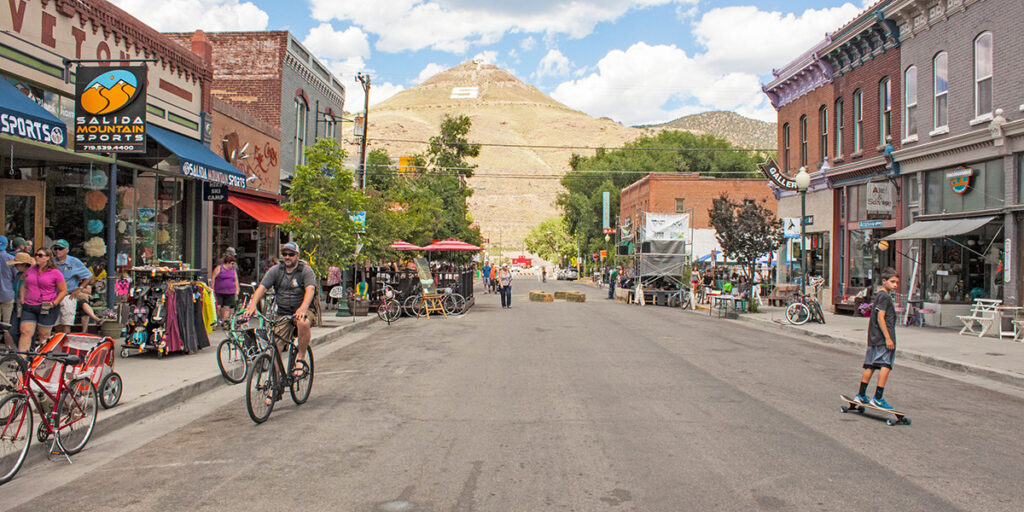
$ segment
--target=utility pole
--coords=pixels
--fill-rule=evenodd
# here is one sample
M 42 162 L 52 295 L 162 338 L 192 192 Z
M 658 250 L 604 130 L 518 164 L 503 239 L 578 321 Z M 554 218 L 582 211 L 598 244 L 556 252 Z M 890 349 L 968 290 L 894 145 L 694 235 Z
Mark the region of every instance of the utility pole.
M 363 136 L 361 142 L 359 167 L 360 171 L 359 183 L 361 188 L 365 189 L 366 183 L 366 171 L 365 167 L 367 142 L 369 94 L 371 86 L 371 79 L 369 75 L 365 75 L 360 72 L 355 79 L 361 84 L 364 91 L 364 105 L 363 128 Z

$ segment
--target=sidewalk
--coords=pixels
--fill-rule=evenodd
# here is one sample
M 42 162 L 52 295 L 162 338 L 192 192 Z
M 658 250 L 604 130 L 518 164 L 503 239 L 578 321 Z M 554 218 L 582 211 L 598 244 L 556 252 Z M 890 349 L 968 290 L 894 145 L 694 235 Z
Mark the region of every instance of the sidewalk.
M 101 409 L 97 421 L 97 431 L 107 433 L 174 406 L 194 396 L 228 384 L 221 375 L 216 359 L 218 345 L 225 337 L 224 331 L 216 330 L 210 335 L 211 346 L 191 355 L 173 354 L 159 358 L 152 352 L 122 358 L 116 355 L 114 370 L 121 375 L 123 384 L 122 396 L 117 406 L 107 410 Z M 324 315 L 324 326 L 312 329 L 311 346 L 337 341 L 345 335 L 365 328 L 378 319 L 376 315 L 361 317 L 334 317 L 332 311 Z M 118 339 L 118 352 L 121 346 Z
M 994 337 L 961 336 L 957 330 L 926 327 L 898 327 L 896 328 L 897 346 L 897 365 L 900 359 L 911 360 L 933 366 L 1024 388 L 1024 344 Z M 825 312 L 826 324 L 808 323 L 801 326 L 790 325 L 785 318 L 784 308 L 761 306 L 759 314 L 741 314 L 738 320 L 730 320 L 754 325 L 761 329 L 774 330 L 816 337 L 823 341 L 845 345 L 864 350 L 866 345 L 867 318 L 842 315 Z M 708 317 L 707 310 L 694 312 Z

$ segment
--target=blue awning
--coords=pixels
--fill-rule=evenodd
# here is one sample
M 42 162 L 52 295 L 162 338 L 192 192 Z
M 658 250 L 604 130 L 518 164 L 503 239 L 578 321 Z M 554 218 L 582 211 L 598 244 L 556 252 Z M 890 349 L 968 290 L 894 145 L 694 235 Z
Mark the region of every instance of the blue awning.
M 147 136 L 177 156 L 180 162 L 180 172 L 184 175 L 206 181 L 225 184 L 239 188 L 246 189 L 246 176 L 240 171 L 200 142 L 196 140 L 147 123 Z
M 65 123 L 27 96 L 6 80 L 0 78 L 0 133 L 24 138 L 30 140 L 63 147 L 67 147 Z

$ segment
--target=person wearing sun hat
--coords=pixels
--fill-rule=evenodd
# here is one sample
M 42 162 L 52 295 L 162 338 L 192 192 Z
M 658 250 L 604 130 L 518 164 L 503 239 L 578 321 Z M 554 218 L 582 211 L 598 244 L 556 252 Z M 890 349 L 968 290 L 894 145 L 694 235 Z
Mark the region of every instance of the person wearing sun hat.
M 55 330 L 59 332 L 69 333 L 74 324 L 77 310 L 77 296 L 82 292 L 82 288 L 88 284 L 93 276 L 92 271 L 79 259 L 68 254 L 71 245 L 64 239 L 59 239 L 53 243 L 52 249 L 54 254 L 54 261 L 63 274 L 68 291 L 66 296 L 60 303 L 60 313 Z
M 9 322 L 13 310 L 15 294 L 13 288 L 13 284 L 15 276 L 15 270 L 13 266 L 6 263 L 13 260 L 14 256 L 5 251 L 8 245 L 8 240 L 5 236 L 0 236 L 0 322 Z
M 8 331 L 3 333 L 3 340 L 6 345 L 11 348 L 17 347 L 17 341 L 20 337 L 20 304 L 18 300 L 20 289 L 24 282 L 26 272 L 34 262 L 32 257 L 28 254 L 23 252 L 19 252 L 9 261 L 2 267 L 12 269 L 13 280 L 12 287 L 15 299 L 12 303 L 13 310 L 8 321 L 11 325 Z

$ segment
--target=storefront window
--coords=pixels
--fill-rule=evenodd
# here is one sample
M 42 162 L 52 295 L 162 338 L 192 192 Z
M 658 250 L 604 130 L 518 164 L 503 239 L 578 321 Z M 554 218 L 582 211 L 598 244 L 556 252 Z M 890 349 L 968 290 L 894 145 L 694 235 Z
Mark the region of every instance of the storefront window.
M 944 169 L 927 172 L 925 177 L 926 183 L 925 209 L 927 214 L 952 213 L 1003 208 L 1005 200 L 1004 194 L 1005 186 L 1003 163 L 1002 158 L 964 166 L 973 170 L 968 189 L 963 194 L 957 194 L 951 185 L 947 174 L 955 169 Z
M 49 243 L 61 239 L 67 240 L 71 248 L 70 254 L 79 258 L 88 266 L 95 268 L 105 266 L 107 249 L 106 242 L 106 222 L 108 194 L 107 190 L 109 175 L 106 167 L 86 166 L 47 167 L 45 179 L 46 187 L 46 235 Z
M 176 262 L 185 261 L 185 210 L 184 183 L 181 178 L 159 176 L 154 173 L 140 172 L 136 179 L 136 247 L 134 260 L 136 265 L 156 264 L 160 261 Z
M 815 233 L 807 235 L 808 269 L 808 274 L 812 276 L 822 277 L 825 279 L 824 286 L 829 286 L 829 262 L 830 258 L 829 249 L 829 233 Z
M 1002 259 L 1003 235 L 1001 222 L 996 220 L 966 235 L 926 240 L 925 247 L 926 266 L 925 271 L 925 297 L 931 302 L 957 302 L 968 303 L 977 298 L 987 298 L 1002 299 L 1003 293 Z
M 871 286 L 873 274 L 873 260 L 872 249 L 868 242 L 868 231 L 850 230 L 850 287 L 863 287 L 868 288 Z

